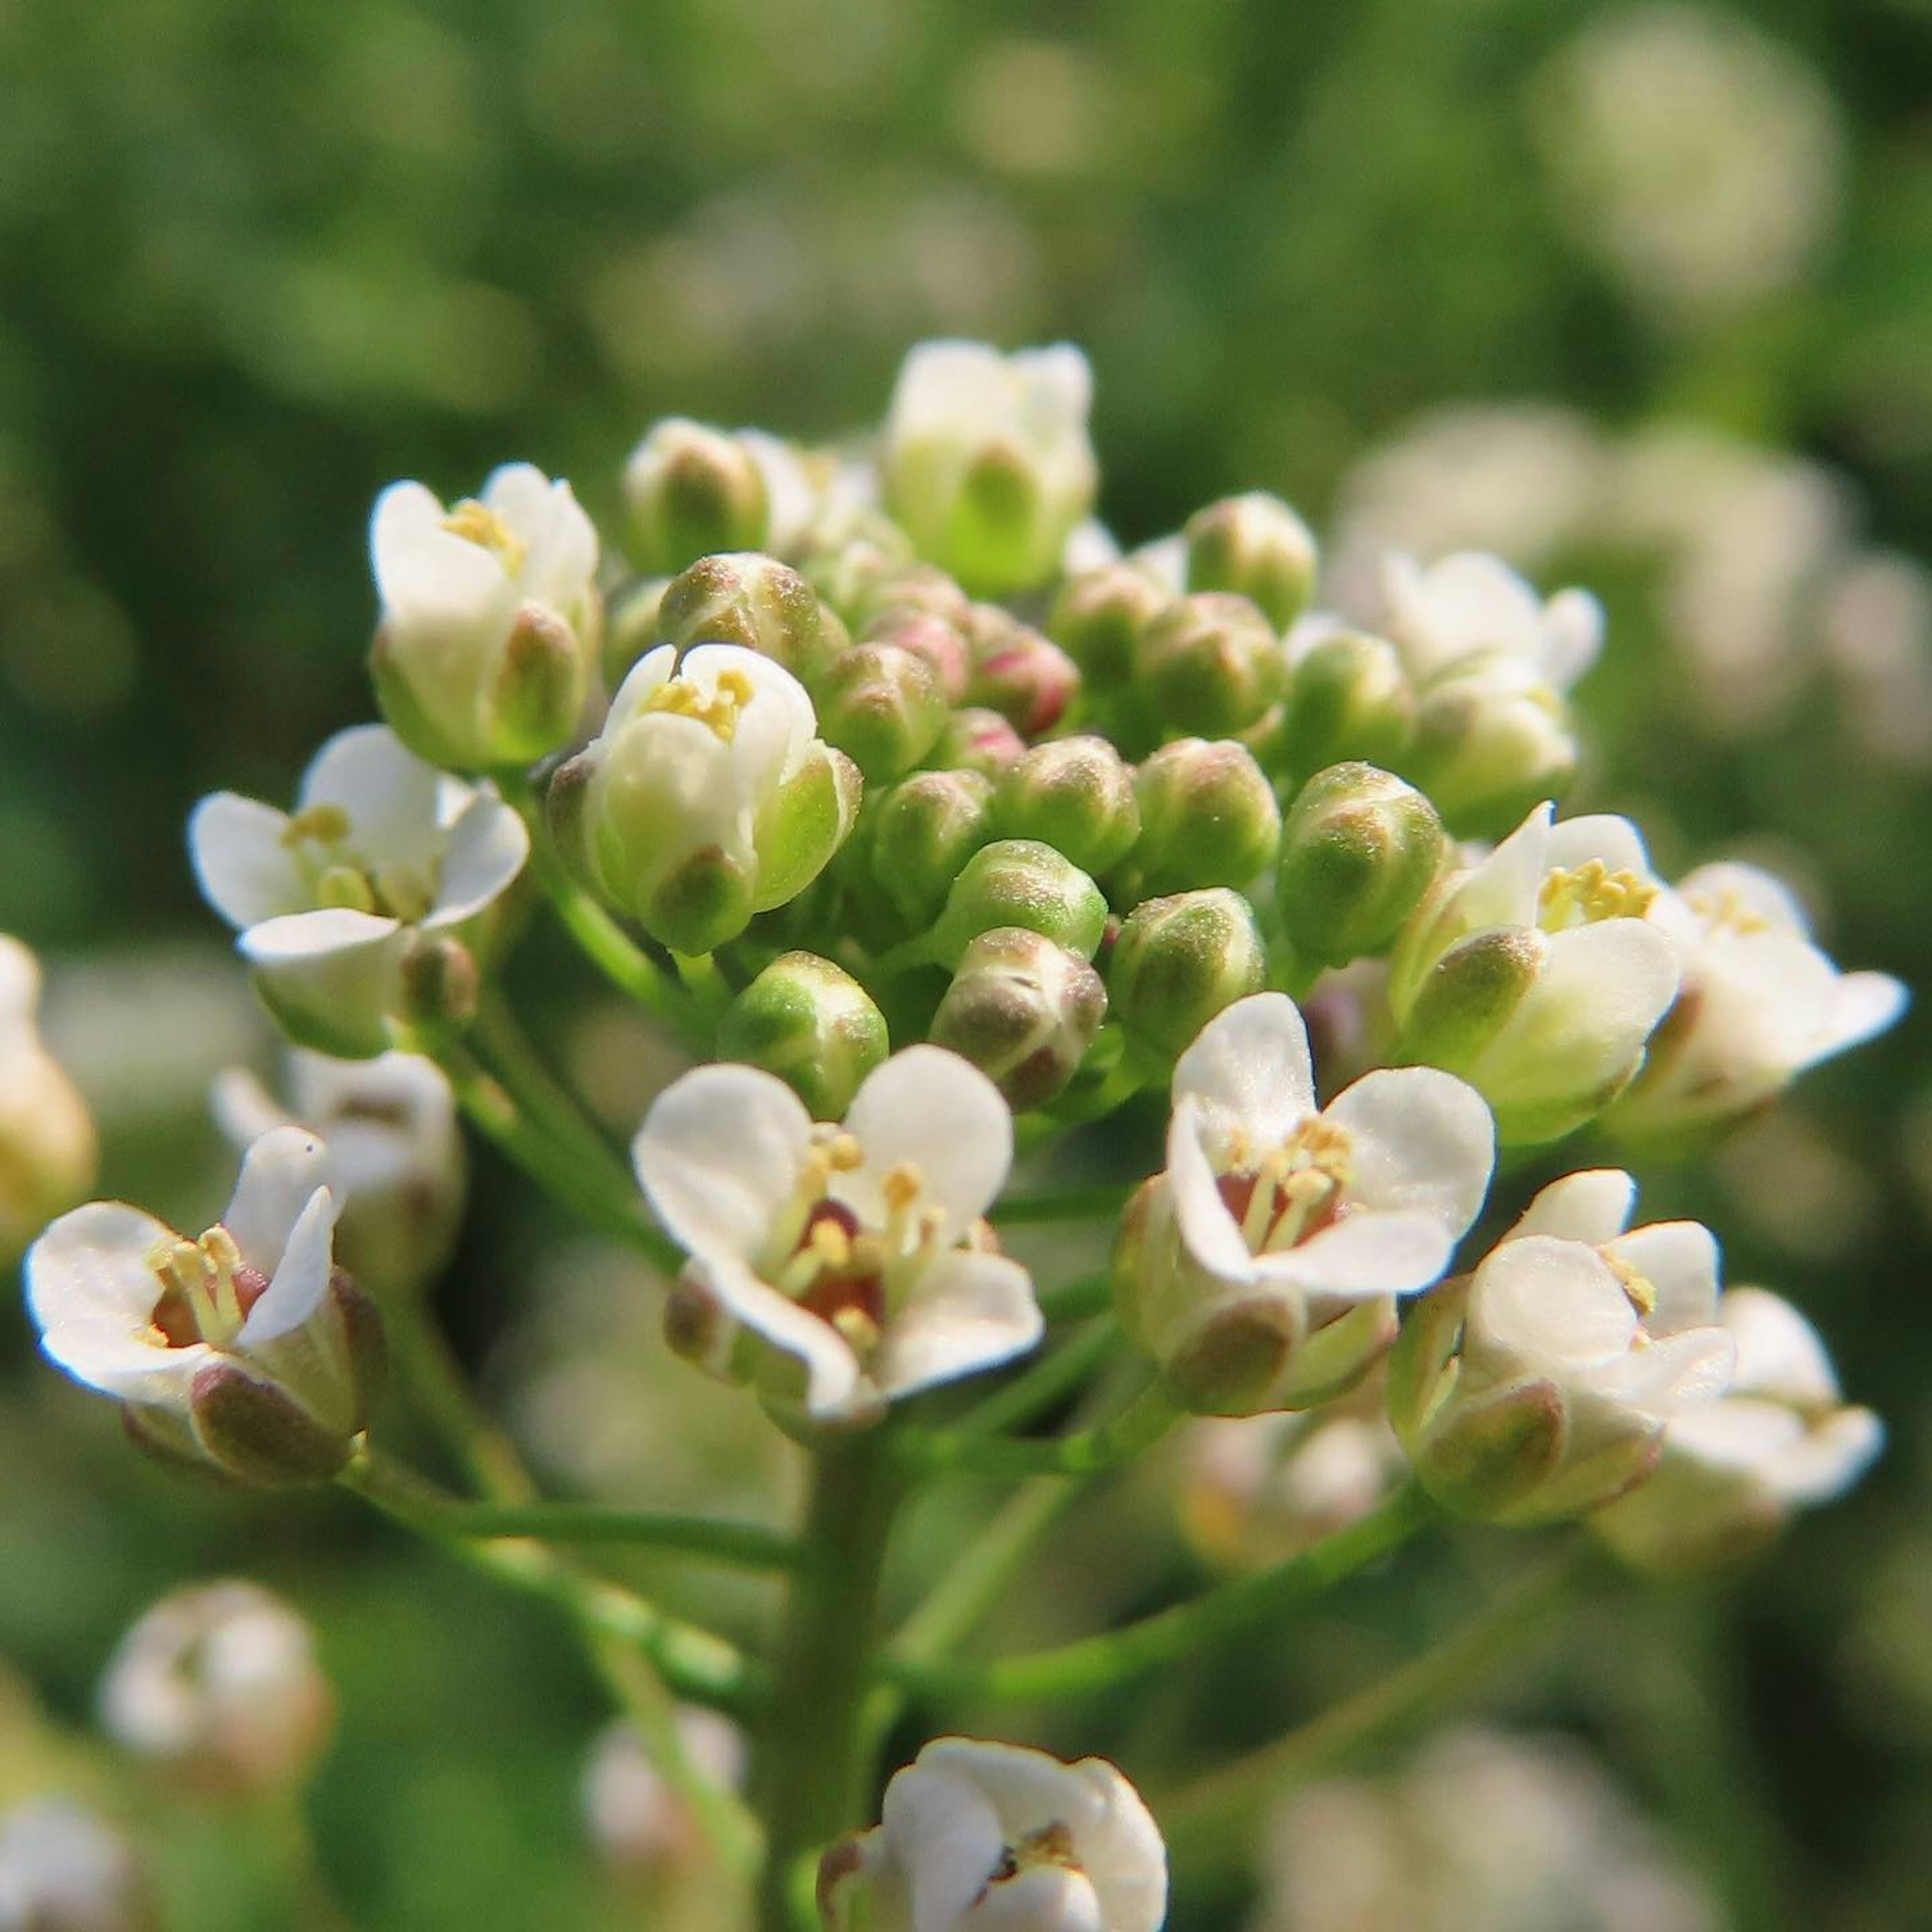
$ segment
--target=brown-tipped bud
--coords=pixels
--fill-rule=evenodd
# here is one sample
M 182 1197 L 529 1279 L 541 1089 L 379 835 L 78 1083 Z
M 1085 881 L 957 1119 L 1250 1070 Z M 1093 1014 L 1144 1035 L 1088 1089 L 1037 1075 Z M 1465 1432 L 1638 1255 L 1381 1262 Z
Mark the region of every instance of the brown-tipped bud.
M 1107 902 L 1091 878 L 1052 846 L 1032 841 L 1002 840 L 984 847 L 970 860 L 955 883 L 934 932 L 934 956 L 946 966 L 957 968 L 974 938 L 995 928 L 1020 926 L 1086 958 L 1091 958 L 1105 933 Z
M 703 556 L 664 588 L 656 613 L 658 636 L 682 650 L 701 643 L 722 642 L 742 645 L 781 664 L 803 683 L 813 684 L 848 640 L 838 616 L 824 609 L 812 587 L 799 572 L 761 553 L 736 553 Z
M 1108 741 L 1096 736 L 1082 735 L 1053 740 L 1032 748 L 1001 774 L 994 793 L 994 818 L 999 832 L 1006 837 L 1036 839 L 1052 845 L 1088 873 L 1108 873 L 1128 856 L 1140 833 L 1140 816 L 1132 772 Z
M 1076 663 L 1088 687 L 1096 692 L 1109 692 L 1125 685 L 1132 676 L 1137 642 L 1142 632 L 1168 607 L 1173 598 L 1150 573 L 1123 562 L 1084 572 L 1070 579 L 1059 592 L 1046 622 L 1047 634 Z
M 874 812 L 871 827 L 870 864 L 873 878 L 902 916 L 916 928 L 928 925 L 938 913 L 955 879 L 972 855 L 993 838 L 993 783 L 979 772 L 961 770 L 916 772 L 884 795 Z
M 622 475 L 626 547 L 634 568 L 644 574 L 674 575 L 697 559 L 715 553 L 754 550 L 766 539 L 770 500 L 764 474 L 749 449 L 736 436 L 686 419 L 673 417 L 657 423 L 630 454 Z
M 1386 766 L 1401 762 L 1414 730 L 1415 698 L 1395 647 L 1384 639 L 1345 631 L 1322 638 L 1297 657 L 1279 742 L 1288 770 L 1303 776 L 1338 763 L 1360 760 Z
M 1233 890 L 1218 887 L 1148 900 L 1136 908 L 1122 925 L 1108 962 L 1108 980 L 1116 1016 L 1134 1040 L 1164 1058 L 1176 1058 L 1216 1015 L 1234 1001 L 1262 989 L 1266 975 L 1265 952 L 1249 902 Z
M 981 933 L 968 946 L 934 1017 L 928 1036 L 934 1042 L 961 1054 L 988 1075 L 1016 1113 L 1042 1106 L 1064 1090 L 1090 1046 L 1106 1011 L 1107 997 L 1099 976 L 1082 957 L 1023 927 L 1005 927 Z
M 948 709 L 945 696 L 931 667 L 923 658 L 893 646 L 868 643 L 850 646 L 834 658 L 820 686 L 818 706 L 820 729 L 826 741 L 849 755 L 868 782 L 896 779 L 917 765 L 931 749 L 946 724 Z
M 966 638 L 956 624 L 944 616 L 910 608 L 895 607 L 882 612 L 868 624 L 860 640 L 902 649 L 923 660 L 929 666 L 949 705 L 958 703 L 968 690 L 970 674 L 970 650 Z
M 1164 730 L 1217 737 L 1231 736 L 1256 722 L 1282 693 L 1288 669 L 1279 637 L 1264 614 L 1247 598 L 1224 592 L 1192 593 L 1178 600 L 1142 632 L 1136 654 L 1137 693 L 1151 706 Z
M 860 983 L 830 961 L 806 951 L 784 954 L 757 976 L 734 1001 L 718 1026 L 716 1045 L 719 1058 L 755 1065 L 787 1082 L 819 1120 L 842 1118 L 863 1079 L 886 1058 L 890 1045 L 885 1018 Z
M 1278 631 L 1285 630 L 1306 606 L 1312 588 L 1317 567 L 1316 542 L 1305 522 L 1288 504 L 1266 492 L 1252 492 L 1222 500 L 1198 512 L 1185 526 L 1188 584 L 1192 591 L 1230 591 L 1248 598 L 1260 608 Z
M 1018 622 L 995 606 L 975 605 L 968 638 L 973 650 L 972 670 L 966 696 L 968 703 L 991 709 L 1008 719 L 1023 736 L 1031 739 L 1048 731 L 1065 716 L 1081 691 L 1080 673 L 1071 658 L 1040 634 Z
M 467 1025 L 476 1015 L 479 994 L 480 975 L 474 955 L 464 942 L 448 935 L 418 932 L 412 938 L 402 961 L 403 1016 L 412 1030 L 430 1040 L 446 1036 Z
M 1141 813 L 1142 834 L 1131 868 L 1135 884 L 1142 892 L 1162 894 L 1215 886 L 1246 886 L 1264 872 L 1274 861 L 1280 838 L 1281 817 L 1273 788 L 1248 748 L 1236 741 L 1184 738 L 1166 745 L 1148 756 L 1136 772 L 1135 788 Z
M 584 621 L 592 634 L 580 640 L 579 631 L 548 606 L 528 602 L 520 609 L 512 625 L 492 694 L 495 715 L 495 761 L 512 766 L 526 765 L 556 750 L 569 739 L 583 710 L 589 686 L 590 667 L 596 652 L 594 599 Z
M 954 711 L 928 757 L 934 767 L 973 770 L 994 778 L 1024 754 L 1027 743 L 1009 721 L 997 712 L 984 707 L 965 707 Z

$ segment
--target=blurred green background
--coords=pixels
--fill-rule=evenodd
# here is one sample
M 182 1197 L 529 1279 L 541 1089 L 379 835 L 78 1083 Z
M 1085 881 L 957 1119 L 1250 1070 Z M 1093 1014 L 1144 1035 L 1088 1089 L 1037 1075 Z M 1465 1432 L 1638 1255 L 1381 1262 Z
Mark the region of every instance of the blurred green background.
M 186 867 L 180 828 L 195 798 L 221 785 L 278 800 L 328 732 L 368 716 L 366 514 L 382 483 L 407 475 L 458 495 L 500 460 L 529 458 L 608 510 L 623 452 L 660 414 L 830 436 L 875 420 L 905 346 L 932 334 L 1082 343 L 1094 362 L 1105 518 L 1133 542 L 1234 488 L 1276 488 L 1349 545 L 1476 542 L 1606 596 L 1610 645 L 1579 698 L 1594 749 L 1578 805 L 1633 812 L 1666 871 L 1736 850 L 1792 871 L 1840 962 L 1918 976 L 1932 928 L 1932 590 L 1913 559 L 1932 556 L 1932 16 L 1924 0 L 1768 0 L 1742 12 L 1532 0 L 510 0 L 275 8 L 233 0 L 0 1 L 0 918 L 48 959 L 50 1032 L 100 1116 L 104 1188 L 202 1226 L 227 1180 L 202 1100 L 209 1071 L 269 1049 Z M 1510 1712 L 1588 1737 L 1737 1924 L 1864 1932 L 1922 1922 L 1932 1799 L 1932 1348 L 1925 1313 L 1932 1109 L 1922 1011 L 1696 1170 L 1646 1178 L 1646 1214 L 1703 1214 L 1725 1238 L 1730 1276 L 1780 1288 L 1817 1321 L 1852 1394 L 1888 1418 L 1892 1448 L 1867 1485 L 1732 1587 L 1620 1596 L 1504 1700 Z M 53 1774 L 89 1778 L 92 1687 L 115 1636 L 160 1588 L 238 1568 L 284 1590 L 316 1619 L 344 1719 L 314 1796 L 320 1854 L 358 1925 L 544 1928 L 647 1922 L 604 1888 L 580 1826 L 575 1784 L 601 1696 L 543 1610 L 494 1594 L 331 1498 L 266 1505 L 182 1490 L 125 1453 L 110 1413 L 40 1366 L 13 1298 L 0 1326 L 0 1666 L 37 1701 L 0 1699 L 0 1802 Z M 634 1350 L 638 1409 L 614 1393 L 604 1464 L 552 1472 L 648 1498 L 652 1421 L 691 1427 L 634 1282 L 597 1299 L 529 1192 L 480 1157 L 478 1197 L 441 1305 L 459 1346 L 507 1402 L 554 1356 Z M 1423 1642 L 1513 1544 L 1482 1538 L 1221 1674 L 1166 1727 L 1177 1749 L 1241 1734 L 1256 1680 L 1304 1712 Z M 177 1926 L 208 1932 L 282 1922 L 242 1825 L 164 1804 L 143 1826 Z M 1120 1720 L 1100 1713 L 1066 1748 L 1104 1748 Z

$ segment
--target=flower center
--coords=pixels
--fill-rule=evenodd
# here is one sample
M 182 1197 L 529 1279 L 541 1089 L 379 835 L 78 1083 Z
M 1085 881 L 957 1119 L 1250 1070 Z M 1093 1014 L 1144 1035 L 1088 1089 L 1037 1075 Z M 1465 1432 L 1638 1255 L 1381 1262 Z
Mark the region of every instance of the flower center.
M 434 904 L 435 883 L 416 868 L 392 862 L 370 866 L 352 850 L 352 824 L 341 807 L 329 804 L 314 805 L 292 816 L 282 835 L 282 843 L 294 853 L 307 872 L 317 904 L 322 908 L 346 909 L 395 918 L 407 924 L 425 917 Z
M 1031 1869 L 1054 1866 L 1074 1873 L 1084 1873 L 1070 1827 L 1056 1820 L 1012 1844 L 1004 1846 L 999 1862 L 988 1879 L 986 1888 L 1016 1879 Z
M 1238 1223 L 1252 1254 L 1281 1252 L 1306 1240 L 1340 1218 L 1354 1166 L 1352 1140 L 1346 1130 L 1317 1114 L 1302 1120 L 1280 1144 L 1250 1165 L 1244 1148 L 1237 1147 L 1232 1166 L 1216 1180 L 1220 1197 Z
M 1556 868 L 1545 876 L 1539 896 L 1538 926 L 1549 933 L 1618 917 L 1642 917 L 1657 898 L 1658 884 L 1626 867 L 1612 872 L 1600 860 L 1591 860 L 1574 869 Z
M 1685 895 L 1685 902 L 1711 933 L 1746 938 L 1771 930 L 1774 922 L 1750 906 L 1735 889 L 1727 887 L 1715 891 L 1703 891 Z
M 507 574 L 514 576 L 520 569 L 528 554 L 528 545 L 515 536 L 500 513 L 476 499 L 464 499 L 457 502 L 441 520 L 441 528 L 491 553 L 501 562 Z
M 665 712 L 693 718 L 707 727 L 726 745 L 734 741 L 740 713 L 755 695 L 752 681 L 742 670 L 732 666 L 719 672 L 710 692 L 692 679 L 674 676 L 648 695 L 643 708 L 646 712 Z
M 181 1238 L 158 1246 L 148 1256 L 147 1264 L 160 1290 L 150 1315 L 149 1340 L 160 1348 L 185 1348 L 201 1342 L 224 1347 L 233 1341 L 254 1304 L 270 1286 L 266 1275 L 244 1259 L 227 1228 L 218 1223 L 195 1241 Z

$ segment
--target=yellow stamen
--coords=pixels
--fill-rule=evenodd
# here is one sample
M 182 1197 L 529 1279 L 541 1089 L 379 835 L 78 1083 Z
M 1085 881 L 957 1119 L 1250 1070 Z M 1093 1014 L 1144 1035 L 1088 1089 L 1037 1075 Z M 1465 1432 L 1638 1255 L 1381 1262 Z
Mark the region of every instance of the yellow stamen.
M 734 667 L 722 670 L 716 679 L 712 692 L 707 695 L 693 680 L 675 676 L 650 694 L 644 706 L 646 712 L 666 712 L 691 718 L 709 728 L 722 741 L 729 745 L 734 737 L 740 712 L 755 694 L 752 681 L 742 670 Z
M 1615 1256 L 1606 1253 L 1603 1258 L 1617 1279 L 1640 1322 L 1648 1321 L 1655 1311 L 1658 1295 L 1655 1286 L 1628 1262 Z
M 458 502 L 441 520 L 441 528 L 497 556 L 507 572 L 513 576 L 520 570 L 528 554 L 528 546 L 514 535 L 499 512 L 476 499 L 464 499 Z
M 1712 932 L 1726 932 L 1740 937 L 1748 937 L 1772 929 L 1773 921 L 1748 905 L 1736 889 L 1726 888 L 1714 892 L 1701 892 L 1685 896 L 1687 904 Z
M 1600 860 L 1592 859 L 1575 869 L 1556 868 L 1544 877 L 1539 896 L 1539 923 L 1544 930 L 1552 932 L 1618 917 L 1642 917 L 1656 899 L 1659 889 L 1655 883 L 1624 867 L 1612 872 Z
M 915 1204 L 922 1190 L 922 1178 L 916 1166 L 908 1161 L 896 1164 L 881 1178 L 880 1192 L 889 1210 L 896 1215 L 904 1214 Z
M 324 845 L 339 844 L 348 838 L 352 826 L 346 812 L 338 805 L 320 803 L 310 806 L 292 816 L 280 836 L 281 843 L 290 849 L 308 841 Z

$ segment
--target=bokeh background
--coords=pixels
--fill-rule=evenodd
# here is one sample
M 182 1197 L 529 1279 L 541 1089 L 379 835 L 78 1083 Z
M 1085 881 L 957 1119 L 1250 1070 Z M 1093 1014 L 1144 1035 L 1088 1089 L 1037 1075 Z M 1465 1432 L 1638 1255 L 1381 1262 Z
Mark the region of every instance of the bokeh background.
M 1606 598 L 1610 646 L 1579 695 L 1592 753 L 1576 803 L 1637 815 L 1664 871 L 1737 852 L 1798 880 L 1838 958 L 1922 979 L 1932 920 L 1932 10 L 1922 0 L 1761 0 L 1750 8 L 1421 0 L 473 0 L 268 8 L 241 0 L 0 4 L 0 919 L 47 958 L 49 1034 L 99 1118 L 105 1187 L 200 1226 L 224 1198 L 226 1157 L 205 1111 L 209 1073 L 272 1052 L 183 856 L 186 810 L 220 785 L 279 799 L 322 736 L 369 715 L 365 518 L 381 484 L 407 475 L 457 495 L 501 459 L 529 458 L 608 510 L 624 451 L 661 414 L 832 436 L 876 419 L 905 346 L 932 334 L 1082 343 L 1094 362 L 1105 518 L 1132 542 L 1234 488 L 1277 489 L 1327 533 L 1338 581 L 1377 543 L 1484 547 Z M 1607 1598 L 1486 1697 L 1493 1711 L 1591 1752 L 1721 1924 L 1868 1932 L 1923 1922 L 1932 1795 L 1932 1339 L 1926 1301 L 1932 1102 L 1923 1010 L 1694 1170 L 1646 1178 L 1646 1214 L 1699 1213 L 1724 1235 L 1730 1280 L 1775 1286 L 1809 1310 L 1892 1445 L 1867 1484 L 1734 1584 Z M 333 1498 L 262 1504 L 181 1488 L 126 1453 L 109 1412 L 39 1366 L 15 1297 L 0 1310 L 0 1802 L 66 1780 L 133 1822 L 175 1926 L 205 1932 L 284 1924 L 271 1832 L 124 1779 L 93 1732 L 93 1685 L 118 1633 L 163 1588 L 238 1569 L 281 1589 L 314 1618 L 343 1717 L 310 1804 L 320 1858 L 352 1924 L 386 1929 L 648 1924 L 601 1876 L 581 1826 L 577 1780 L 602 1696 L 543 1608 L 498 1596 Z M 556 1481 L 646 1501 L 783 1474 L 658 1361 L 648 1295 L 481 1156 L 475 1203 L 439 1305 L 459 1347 Z M 1306 1712 L 1445 1628 L 1515 1546 L 1480 1537 L 1138 1714 L 1146 1750 L 1244 1738 L 1258 1682 Z M 603 1016 L 538 938 L 519 963 L 548 1042 L 593 1065 L 614 1114 L 632 1071 Z M 1158 1539 L 1120 1589 L 1154 1599 L 1192 1560 Z M 1246 1923 L 1245 1877 L 1232 1870 L 1188 1926 Z M 1070 1746 L 1133 1745 L 1121 1714 L 1100 1712 Z

